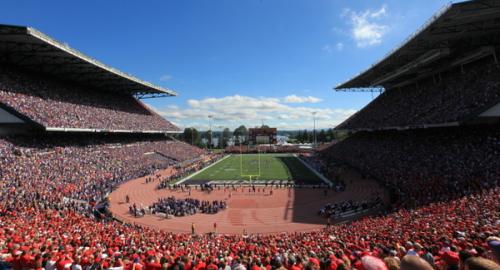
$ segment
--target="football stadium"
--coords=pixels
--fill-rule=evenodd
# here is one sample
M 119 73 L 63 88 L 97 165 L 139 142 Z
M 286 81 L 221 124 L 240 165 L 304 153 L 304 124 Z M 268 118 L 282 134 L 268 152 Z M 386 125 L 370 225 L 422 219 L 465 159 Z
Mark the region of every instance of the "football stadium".
M 317 146 L 316 133 L 309 149 L 290 144 L 277 145 L 277 128 L 254 128 L 250 139 L 253 143 L 228 145 L 218 151 L 181 139 L 182 131 L 177 123 L 147 103 L 151 100 L 179 98 L 177 91 L 159 86 L 119 70 L 76 49 L 30 26 L 0 24 L 0 269 L 29 270 L 142 270 L 254 270 L 429 269 L 500 269 L 500 67 L 497 54 L 500 50 L 500 0 L 475 0 L 447 4 L 411 35 L 382 58 L 353 77 L 333 87 L 333 91 L 350 95 L 376 89 L 380 94 L 333 129 L 347 136 Z

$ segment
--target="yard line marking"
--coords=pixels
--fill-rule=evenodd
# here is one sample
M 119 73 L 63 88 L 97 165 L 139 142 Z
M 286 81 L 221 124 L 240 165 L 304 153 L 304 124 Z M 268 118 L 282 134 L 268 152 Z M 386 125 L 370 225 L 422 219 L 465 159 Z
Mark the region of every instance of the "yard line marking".
M 206 167 L 190 175 L 177 182 L 176 184 L 181 184 L 185 181 L 190 179 L 196 175 L 213 166 L 226 159 L 231 156 L 233 155 L 231 154 L 230 154 L 217 161 Z

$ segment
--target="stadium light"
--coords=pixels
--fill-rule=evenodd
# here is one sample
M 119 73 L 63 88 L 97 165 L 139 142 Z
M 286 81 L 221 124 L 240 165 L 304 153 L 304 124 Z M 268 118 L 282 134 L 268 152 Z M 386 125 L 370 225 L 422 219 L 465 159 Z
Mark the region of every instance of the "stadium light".
M 315 116 L 317 113 L 315 110 L 313 113 L 312 111 L 313 119 L 313 131 L 314 143 L 313 148 L 316 147 L 316 136 L 315 121 L 316 120 Z
M 214 116 L 209 114 L 208 116 L 209 122 L 209 131 L 210 139 L 208 148 L 209 147 L 210 149 L 210 145 L 212 144 L 212 134 L 211 125 L 211 121 L 213 117 Z

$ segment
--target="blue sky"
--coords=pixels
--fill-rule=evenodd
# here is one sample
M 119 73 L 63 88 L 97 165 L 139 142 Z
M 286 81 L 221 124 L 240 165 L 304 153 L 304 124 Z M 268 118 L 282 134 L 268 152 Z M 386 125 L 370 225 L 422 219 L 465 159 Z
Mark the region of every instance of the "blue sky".
M 433 0 L 395 1 L 271 0 L 99 1 L 16 1 L 2 1 L 0 12 L 0 23 L 31 26 L 72 47 L 109 65 L 153 83 L 177 91 L 179 96 L 145 101 L 165 117 L 181 127 L 193 126 L 205 130 L 208 125 L 207 115 L 213 115 L 215 128 L 228 127 L 232 129 L 241 124 L 256 126 L 262 122 L 283 129 L 313 128 L 312 113 L 317 112 L 316 126 L 322 128 L 333 127 L 373 99 L 370 93 L 337 93 L 332 90 L 333 86 L 352 77 L 382 57 L 417 29 L 448 1 Z

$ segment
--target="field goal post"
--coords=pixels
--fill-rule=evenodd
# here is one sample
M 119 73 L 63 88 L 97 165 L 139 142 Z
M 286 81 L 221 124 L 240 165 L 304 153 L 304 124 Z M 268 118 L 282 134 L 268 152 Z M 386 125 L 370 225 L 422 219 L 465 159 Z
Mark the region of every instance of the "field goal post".
M 250 184 L 252 184 L 252 179 L 253 177 L 255 181 L 256 180 L 261 176 L 261 153 L 260 148 L 258 144 L 249 144 L 247 145 L 247 149 L 249 152 L 254 149 L 257 149 L 257 154 L 258 160 L 257 164 L 258 168 L 258 174 L 244 174 L 243 169 L 243 152 L 241 144 L 240 145 L 240 174 L 242 178 L 247 177 L 249 178 Z

